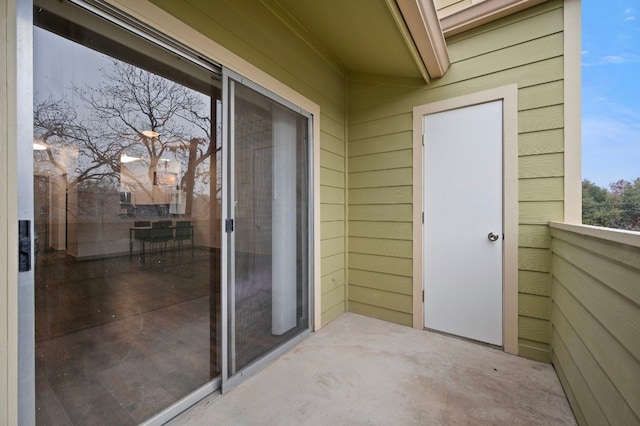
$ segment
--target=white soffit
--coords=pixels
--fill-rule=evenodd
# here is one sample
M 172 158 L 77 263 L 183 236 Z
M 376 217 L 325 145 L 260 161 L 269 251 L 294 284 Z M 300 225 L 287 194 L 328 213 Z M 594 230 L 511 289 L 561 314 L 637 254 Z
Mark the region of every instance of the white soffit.
M 396 0 L 396 2 L 422 61 L 430 77 L 435 78 L 442 77 L 446 72 L 450 65 L 450 61 L 443 32 L 441 28 L 441 24 L 432 0 Z
M 512 14 L 544 2 L 548 0 L 485 0 L 480 2 L 476 2 L 470 6 L 466 8 L 440 19 L 440 23 L 445 37 L 449 37 Z

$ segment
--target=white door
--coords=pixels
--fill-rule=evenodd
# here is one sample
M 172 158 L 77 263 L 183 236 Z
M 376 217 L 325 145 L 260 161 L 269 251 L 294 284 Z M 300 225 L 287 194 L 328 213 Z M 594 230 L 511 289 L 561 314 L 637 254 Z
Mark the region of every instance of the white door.
M 502 101 L 496 101 L 424 116 L 424 229 L 424 327 L 496 345 L 502 346 L 502 324 L 503 304 L 502 299 L 503 215 Z

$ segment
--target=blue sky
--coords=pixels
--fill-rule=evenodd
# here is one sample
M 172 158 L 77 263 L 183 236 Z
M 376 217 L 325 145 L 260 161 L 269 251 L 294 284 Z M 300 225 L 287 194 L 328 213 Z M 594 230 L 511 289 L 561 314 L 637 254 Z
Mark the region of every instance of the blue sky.
M 582 0 L 582 124 L 583 178 L 605 187 L 620 179 L 633 180 L 640 176 L 640 0 Z

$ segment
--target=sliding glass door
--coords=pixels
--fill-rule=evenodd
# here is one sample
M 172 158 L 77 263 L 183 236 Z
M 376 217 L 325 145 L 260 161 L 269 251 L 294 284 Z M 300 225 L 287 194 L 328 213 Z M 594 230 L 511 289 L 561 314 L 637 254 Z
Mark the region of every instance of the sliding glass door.
M 33 207 L 34 303 L 22 302 L 35 321 L 24 333 L 35 340 L 35 367 L 20 376 L 33 378 L 36 424 L 161 424 L 216 389 L 227 390 L 308 335 L 311 329 L 312 266 L 311 115 L 276 95 L 207 60 L 111 8 L 56 0 L 36 0 L 33 10 L 33 183 L 23 192 Z
M 35 247 L 35 411 L 38 424 L 139 424 L 207 385 L 211 393 L 221 372 L 220 261 L 221 233 L 221 116 L 222 86 L 220 74 L 196 65 L 71 4 L 45 0 L 34 9 L 34 128 L 33 151 Z
M 228 376 L 232 377 L 257 361 L 276 348 L 309 331 L 310 235 L 310 213 L 309 140 L 311 120 L 309 115 L 249 82 L 241 82 L 238 76 L 231 75 L 228 79 L 229 133 L 228 239 L 229 243 L 228 318 Z

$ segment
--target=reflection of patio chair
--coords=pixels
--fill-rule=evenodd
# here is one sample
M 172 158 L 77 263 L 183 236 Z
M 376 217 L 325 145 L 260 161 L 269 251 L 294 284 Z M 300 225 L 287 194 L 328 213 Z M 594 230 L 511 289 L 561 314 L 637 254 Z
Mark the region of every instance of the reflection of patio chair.
M 151 243 L 157 246 L 162 245 L 161 253 L 163 256 L 166 250 L 167 242 L 173 240 L 173 230 L 171 229 L 172 221 L 159 221 L 152 223 L 151 234 Z
M 194 251 L 193 236 L 193 228 L 190 221 L 177 221 L 176 224 L 175 235 L 174 239 L 178 244 L 179 249 L 182 251 L 184 241 L 189 240 L 191 241 L 191 251 L 193 256 Z

